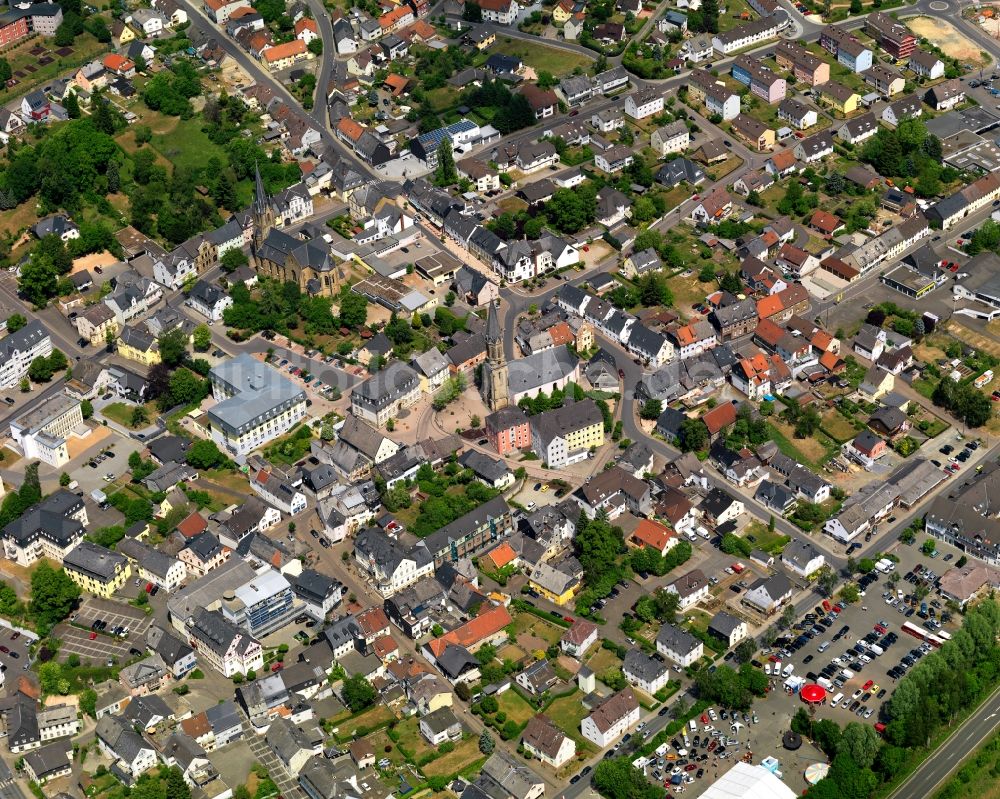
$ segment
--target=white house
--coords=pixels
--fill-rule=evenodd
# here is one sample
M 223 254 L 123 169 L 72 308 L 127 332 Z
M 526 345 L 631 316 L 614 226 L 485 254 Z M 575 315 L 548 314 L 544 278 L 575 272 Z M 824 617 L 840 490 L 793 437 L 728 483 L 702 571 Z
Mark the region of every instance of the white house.
M 153 277 L 156 282 L 173 290 L 178 290 L 191 278 L 197 276 L 197 269 L 192 259 L 182 256 L 168 255 L 155 261 L 153 271 Z
M 193 286 L 186 303 L 192 308 L 212 322 L 221 321 L 225 309 L 233 305 L 233 298 L 218 287 L 200 279 Z
M 795 539 L 786 546 L 781 555 L 781 561 L 784 566 L 801 577 L 807 578 L 825 565 L 825 556 L 811 542 L 801 539 Z
M 640 721 L 640 707 L 632 689 L 629 687 L 609 697 L 582 720 L 581 731 L 584 737 L 602 749 L 612 744 L 624 735 Z
M 652 695 L 663 689 L 669 681 L 669 667 L 658 659 L 650 656 L 638 649 L 632 649 L 627 652 L 622 665 L 622 673 L 628 682 L 648 694 Z
M 684 610 L 708 598 L 710 590 L 710 584 L 705 574 L 699 569 L 694 569 L 679 577 L 666 587 L 667 591 L 678 595 L 680 609 Z
M 702 642 L 686 631 L 665 622 L 661 627 L 656 639 L 656 650 L 682 667 L 687 667 L 695 663 L 702 657 L 704 650 Z
M 624 109 L 626 115 L 636 120 L 643 119 L 662 112 L 664 108 L 664 98 L 663 93 L 654 88 L 646 88 L 629 95 L 626 99 Z
M 576 752 L 575 741 L 567 735 L 543 714 L 539 714 L 529 721 L 524 730 L 521 741 L 526 751 L 543 762 L 554 768 L 559 768 L 575 756 Z

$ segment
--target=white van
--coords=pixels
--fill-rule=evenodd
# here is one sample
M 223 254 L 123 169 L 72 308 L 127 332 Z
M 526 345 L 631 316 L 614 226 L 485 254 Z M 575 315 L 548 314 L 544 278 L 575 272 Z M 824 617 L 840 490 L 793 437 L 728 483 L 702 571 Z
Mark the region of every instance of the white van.
M 871 652 L 878 656 L 884 654 L 884 650 L 881 646 L 877 645 L 872 645 L 868 648 Z
M 831 646 L 831 641 L 823 641 L 819 646 L 817 650 L 820 654 L 824 652 Z
M 856 677 L 854 673 L 848 669 L 842 669 L 841 674 L 845 680 L 850 680 Z
M 772 672 L 771 665 L 770 661 L 766 662 L 764 667 L 766 675 L 770 676 Z
M 794 670 L 794 664 L 789 663 L 783 668 L 782 674 L 785 678 L 790 677 Z
M 698 728 L 697 722 L 692 718 L 688 723 L 689 728 L 691 732 L 696 732 Z
M 845 695 L 842 693 L 837 693 L 830 701 L 830 708 L 836 708 L 843 699 Z
M 817 679 L 817 683 L 828 691 L 832 690 L 833 684 L 830 680 L 824 677 L 820 677 Z

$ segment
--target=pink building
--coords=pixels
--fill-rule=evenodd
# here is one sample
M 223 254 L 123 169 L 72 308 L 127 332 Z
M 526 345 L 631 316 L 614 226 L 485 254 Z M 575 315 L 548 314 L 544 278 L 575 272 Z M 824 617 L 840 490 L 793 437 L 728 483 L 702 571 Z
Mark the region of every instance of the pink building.
M 499 455 L 504 456 L 515 453 L 521 450 L 530 448 L 531 444 L 530 426 L 527 416 L 517 406 L 510 406 L 499 410 L 489 415 L 485 421 L 487 438 Z

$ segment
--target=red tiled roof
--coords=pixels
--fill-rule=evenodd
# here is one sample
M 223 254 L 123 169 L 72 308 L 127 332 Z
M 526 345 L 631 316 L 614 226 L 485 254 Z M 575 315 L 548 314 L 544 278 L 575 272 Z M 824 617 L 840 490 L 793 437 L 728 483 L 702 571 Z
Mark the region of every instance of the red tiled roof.
M 353 141 L 357 141 L 364 132 L 364 127 L 349 117 L 344 117 L 338 120 L 337 128 L 338 132 L 342 132 L 346 136 Z
M 517 554 L 506 540 L 500 544 L 484 556 L 484 559 L 488 560 L 496 571 L 511 563 L 517 558 Z
M 187 539 L 191 538 L 207 529 L 207 521 L 196 511 L 191 514 L 177 525 L 178 531 Z
M 295 22 L 294 31 L 297 36 L 307 29 L 318 35 L 318 26 L 316 20 L 314 19 L 304 17 Z
M 810 225 L 825 233 L 831 234 L 842 225 L 841 220 L 836 216 L 821 209 L 817 209 L 812 216 L 810 221 Z
M 757 303 L 758 316 L 762 319 L 767 319 L 783 310 L 783 305 L 779 294 L 775 294 L 760 299 Z
M 450 631 L 443 636 L 430 642 L 428 646 L 432 653 L 436 657 L 440 656 L 449 645 L 457 645 L 470 649 L 486 639 L 498 633 L 513 621 L 505 606 L 493 606 L 481 612 L 479 616 L 471 619 L 463 625 Z
M 676 533 L 660 523 L 649 519 L 642 519 L 632 535 L 633 540 L 642 545 L 662 552 L 672 538 L 677 538 Z
M 737 418 L 736 406 L 731 402 L 726 402 L 709 411 L 701 417 L 707 428 L 710 434 L 714 435 L 730 425 L 735 423 Z
M 262 57 L 267 61 L 272 62 L 295 56 L 304 54 L 307 50 L 306 43 L 299 39 L 294 40 L 265 49 L 262 53 Z
M 103 64 L 106 69 L 117 72 L 125 72 L 135 67 L 134 63 L 130 60 L 118 54 L 111 53 L 104 57 Z

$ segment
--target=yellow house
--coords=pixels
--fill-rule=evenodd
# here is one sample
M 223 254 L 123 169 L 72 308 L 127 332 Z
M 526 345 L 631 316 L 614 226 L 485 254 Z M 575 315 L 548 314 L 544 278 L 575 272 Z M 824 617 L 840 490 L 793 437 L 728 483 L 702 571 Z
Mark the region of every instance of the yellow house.
M 63 557 L 63 568 L 67 575 L 83 590 L 101 597 L 110 599 L 123 587 L 130 577 L 131 569 L 128 559 L 122 555 L 88 541 L 83 541 Z
M 136 33 L 131 27 L 116 19 L 112 24 L 113 42 L 116 42 L 118 47 L 129 44 L 136 39 Z
M 575 3 L 570 0 L 563 0 L 555 6 L 552 13 L 553 22 L 558 25 L 563 25 L 573 16 Z
M 147 332 L 136 327 L 124 327 L 117 341 L 117 353 L 123 357 L 150 366 L 161 363 L 161 358 L 157 341 Z
M 575 346 L 578 353 L 587 352 L 595 346 L 594 328 L 588 323 L 582 323 L 576 333 L 576 337 Z
M 862 398 L 869 402 L 874 403 L 894 390 L 894 378 L 893 374 L 874 365 L 868 369 L 858 390 Z
M 86 339 L 94 346 L 102 346 L 106 344 L 108 332 L 117 337 L 119 326 L 113 311 L 102 301 L 89 307 L 76 318 L 76 326 L 80 337 Z
M 579 575 L 554 568 L 543 561 L 534 567 L 529 577 L 529 585 L 545 598 L 557 605 L 563 606 L 570 602 L 582 588 L 582 583 Z
M 846 115 L 850 114 L 857 110 L 861 96 L 848 87 L 835 81 L 830 81 L 820 87 L 820 101 L 825 104 Z
M 157 516 L 164 518 L 172 511 L 178 508 L 186 508 L 188 504 L 187 497 L 178 489 L 172 489 L 160 503 L 157 510 Z

